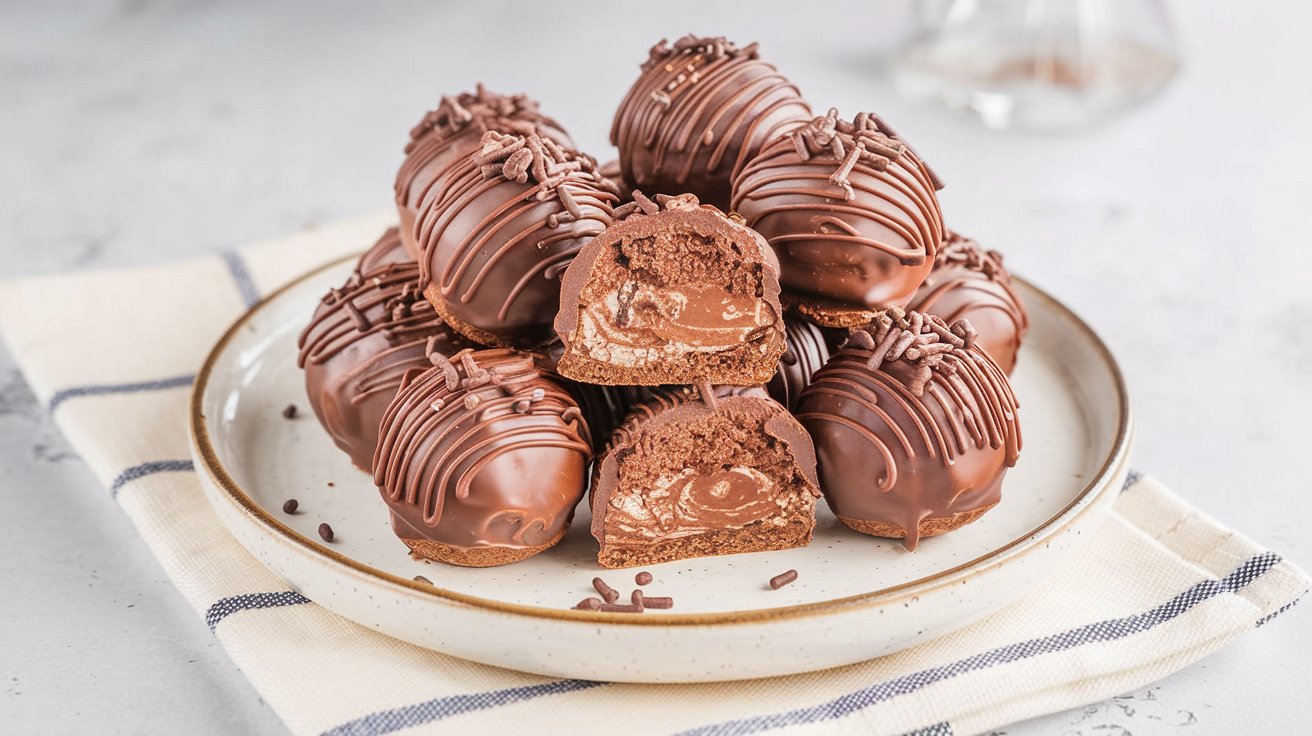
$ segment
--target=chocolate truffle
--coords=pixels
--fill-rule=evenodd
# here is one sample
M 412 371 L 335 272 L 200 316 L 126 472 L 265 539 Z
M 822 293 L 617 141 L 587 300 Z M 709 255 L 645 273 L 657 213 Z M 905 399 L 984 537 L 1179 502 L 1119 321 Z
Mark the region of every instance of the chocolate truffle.
M 613 568 L 660 563 L 684 558 L 792 548 L 809 544 L 814 526 L 814 502 L 819 496 L 812 445 L 803 427 L 761 389 L 705 388 L 662 389 L 651 402 L 639 405 L 613 436 L 595 471 L 592 496 L 592 534 L 600 542 L 599 564 Z
M 891 309 L 868 328 L 852 331 L 847 342 L 813 378 L 812 384 L 803 391 L 796 415 L 814 438 L 821 484 L 828 502 L 840 521 L 864 534 L 903 539 L 907 549 L 914 549 L 919 539 L 946 532 L 977 519 L 1000 500 L 1004 472 L 1016 462 L 1021 444 L 1016 401 L 1005 374 L 990 357 L 975 345 L 975 333 L 966 320 L 949 326 L 938 317 Z
M 940 187 L 932 173 L 906 144 L 874 114 L 860 113 L 851 123 L 839 119 L 836 109 L 766 146 L 735 179 L 733 208 L 774 247 L 781 264 L 781 286 L 803 304 L 802 315 L 826 327 L 848 327 L 867 322 L 877 309 L 907 304 L 929 272 L 945 231 L 935 191 Z
M 700 205 L 694 195 L 660 196 L 654 202 L 635 190 L 635 202 L 616 210 L 616 223 L 586 245 L 564 273 L 555 330 L 566 346 L 557 370 L 568 378 L 589 383 L 631 385 L 691 384 L 704 381 L 734 385 L 756 385 L 768 382 L 784 350 L 784 329 L 775 257 L 761 236 L 712 207 Z
M 612 225 L 612 206 L 619 200 L 610 183 L 598 175 L 592 158 L 561 147 L 549 138 L 504 134 L 492 130 L 484 134 L 481 150 L 465 158 L 451 174 L 443 178 L 432 205 L 415 228 L 420 250 L 421 283 L 429 300 L 457 331 L 484 345 L 538 347 L 555 339 L 550 323 L 559 307 L 560 275 L 583 244 Z
M 992 357 L 1005 372 L 1012 373 L 1021 343 L 1028 329 L 1027 313 L 1004 265 L 1002 254 L 995 250 L 984 250 L 973 240 L 950 231 L 936 257 L 933 269 L 909 305 L 910 309 L 938 316 L 950 324 L 960 319 L 967 319 L 978 333 L 976 344 Z
M 652 48 L 641 74 L 617 109 L 611 131 L 611 142 L 619 148 L 619 164 L 629 189 L 639 188 L 650 192 L 672 194 L 691 191 L 703 202 L 728 210 L 733 179 L 766 142 L 804 124 L 812 114 L 796 87 L 771 65 L 759 60 L 757 43 L 741 48 L 721 37 L 696 37 L 689 34 L 671 46 L 664 39 Z
M 480 84 L 475 92 L 443 97 L 437 108 L 429 112 L 411 132 L 404 159 L 394 184 L 403 245 L 412 259 L 418 258 L 419 248 L 413 235 L 416 222 L 429 205 L 442 178 L 450 173 L 451 168 L 480 148 L 482 135 L 489 130 L 522 134 L 535 134 L 555 141 L 568 148 L 573 148 L 573 143 L 560 124 L 538 112 L 538 103 L 524 95 L 502 95 L 489 91 Z
M 298 364 L 304 369 L 307 397 L 316 416 L 334 442 L 360 468 L 369 472 L 377 441 L 379 423 L 407 371 L 429 368 L 429 351 L 453 353 L 469 344 L 449 328 L 423 297 L 418 287 L 418 265 L 411 261 L 378 264 L 380 246 L 396 245 L 397 239 L 393 228 L 362 259 L 343 287 L 331 290 L 320 302 L 311 321 L 300 336 Z M 404 255 L 398 245 L 387 252 Z
M 434 366 L 402 387 L 385 413 L 374 463 L 374 479 L 392 513 L 393 531 L 417 556 L 474 568 L 521 561 L 556 544 L 563 536 L 584 489 L 592 453 L 589 434 L 576 403 L 562 386 L 536 368 L 534 355 L 503 349 L 461 351 L 450 359 L 434 353 Z
M 560 375 L 557 368 L 563 347 L 559 342 L 538 353 L 537 364 L 542 371 L 562 384 L 579 405 L 591 435 L 595 452 L 602 451 L 610 435 L 625 419 L 634 405 L 650 399 L 652 395 L 652 388 L 637 386 L 600 385 L 575 381 Z
M 827 361 L 831 352 L 822 329 L 813 324 L 794 318 L 786 318 L 786 349 L 778 364 L 778 368 L 766 387 L 770 396 L 793 412 L 802 391 L 810 384 L 812 377 Z
M 399 228 L 391 227 L 385 231 L 378 241 L 360 257 L 355 270 L 366 273 L 371 272 L 393 263 L 414 264 L 416 260 L 407 253 L 401 241 Z

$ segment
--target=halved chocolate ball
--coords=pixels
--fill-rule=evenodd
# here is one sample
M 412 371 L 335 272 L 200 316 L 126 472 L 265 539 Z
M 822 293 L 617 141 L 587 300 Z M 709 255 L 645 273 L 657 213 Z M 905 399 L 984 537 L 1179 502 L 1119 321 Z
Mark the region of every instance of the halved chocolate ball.
M 734 180 L 733 209 L 766 238 L 779 257 L 782 289 L 799 302 L 801 314 L 825 327 L 851 327 L 869 320 L 878 309 L 907 304 L 930 271 L 945 230 L 935 192 L 940 187 L 931 171 L 887 125 L 870 113 L 861 113 L 851 122 L 840 120 L 836 109 L 764 147 Z
M 439 181 L 431 204 L 416 227 L 422 282 L 426 296 L 455 330 L 480 344 L 532 348 L 554 341 L 551 321 L 559 307 L 560 275 L 580 248 L 612 224 L 612 207 L 619 199 L 611 184 L 597 173 L 595 162 L 585 155 L 563 148 L 550 139 L 488 131 L 478 152 L 465 157 L 452 172 Z
M 374 463 L 374 479 L 392 513 L 393 531 L 416 555 L 456 565 L 480 567 L 510 563 L 530 557 L 560 542 L 584 490 L 592 454 L 590 437 L 577 404 L 564 387 L 537 369 L 534 355 L 505 349 L 465 350 L 449 359 L 434 353 L 434 366 L 405 384 L 386 411 Z
M 693 195 L 657 196 L 655 203 L 635 190 L 635 202 L 616 211 L 617 222 L 586 245 L 564 274 L 555 328 L 565 346 L 557 370 L 567 378 L 596 384 L 652 385 L 708 382 L 735 385 L 756 385 L 768 382 L 784 350 L 784 330 L 775 256 L 758 234 L 712 207 L 700 205 Z
M 612 436 L 608 449 L 595 469 L 592 496 L 592 533 L 600 544 L 599 564 L 613 568 L 652 564 L 692 557 L 785 549 L 810 544 L 814 525 L 814 501 L 819 497 L 812 444 L 803 427 L 761 389 L 706 388 L 661 389 L 652 401 L 640 405 Z
M 418 259 L 419 248 L 414 235 L 415 223 L 431 204 L 440 183 L 463 159 L 480 149 L 482 135 L 491 129 L 505 133 L 534 134 L 551 139 L 569 149 L 575 146 L 560 124 L 539 112 L 537 102 L 525 95 L 502 95 L 488 90 L 480 83 L 474 92 L 442 97 L 437 108 L 427 113 L 410 133 L 410 139 L 405 148 L 405 158 L 396 176 L 395 189 L 402 243 L 412 259 Z
M 937 317 L 891 310 L 867 328 L 852 331 L 847 342 L 813 378 L 812 384 L 803 391 L 796 415 L 814 439 L 821 485 L 829 505 L 844 524 L 864 534 L 903 539 L 907 549 L 914 549 L 921 538 L 943 533 L 975 520 L 1000 501 L 1003 476 L 1017 461 L 1021 443 L 1016 400 L 1005 374 L 991 358 L 975 345 L 975 332 L 965 320 L 948 325 Z
M 1004 265 L 1002 254 L 995 250 L 984 250 L 973 240 L 950 231 L 935 259 L 934 268 L 909 305 L 909 309 L 935 315 L 950 324 L 961 319 L 967 319 L 978 334 L 975 344 L 991 356 L 1006 373 L 1012 373 L 1021 343 L 1028 329 L 1028 315 Z
M 771 65 L 759 60 L 757 43 L 740 48 L 722 37 L 686 36 L 670 45 L 664 40 L 653 47 L 640 75 L 618 108 L 611 128 L 611 142 L 619 148 L 619 164 L 628 187 L 663 194 L 693 193 L 702 201 L 727 210 L 730 200 L 732 179 L 765 143 L 807 122 L 812 113 L 796 87 Z
M 408 370 L 424 370 L 430 365 L 428 354 L 433 351 L 451 354 L 470 345 L 444 323 L 418 289 L 418 265 L 406 258 L 393 227 L 364 255 L 343 287 L 331 290 L 319 303 L 312 319 L 299 338 L 298 366 L 304 368 L 307 396 L 314 413 L 335 444 L 350 456 L 355 466 L 370 472 L 381 419 Z

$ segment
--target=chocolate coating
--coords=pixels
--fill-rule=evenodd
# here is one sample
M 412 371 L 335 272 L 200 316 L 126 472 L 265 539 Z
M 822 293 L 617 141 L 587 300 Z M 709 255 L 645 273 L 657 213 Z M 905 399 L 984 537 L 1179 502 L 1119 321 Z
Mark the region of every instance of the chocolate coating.
M 414 262 L 389 260 L 397 255 L 404 257 L 395 228 L 391 228 L 361 259 L 343 287 L 331 290 L 319 303 L 312 319 L 299 338 L 298 365 L 304 369 L 307 396 L 314 413 L 336 445 L 361 469 L 370 470 L 378 435 L 379 422 L 408 371 L 427 369 L 430 349 L 453 354 L 469 344 L 444 323 L 418 289 L 418 266 Z
M 1004 265 L 1002 254 L 995 250 L 984 250 L 973 240 L 950 231 L 936 257 L 933 269 L 907 308 L 941 317 L 948 324 L 966 318 L 979 334 L 975 344 L 990 355 L 1006 373 L 1010 374 L 1014 368 L 1018 351 L 1028 328 L 1028 315 Z
M 719 384 L 754 385 L 768 382 L 784 350 L 784 330 L 775 256 L 761 236 L 715 208 L 700 205 L 694 195 L 658 196 L 654 202 L 635 190 L 635 202 L 616 210 L 616 223 L 586 245 L 564 274 L 555 329 L 566 347 L 558 365 L 562 375 L 588 383 L 630 385 L 690 384 L 706 381 Z
M 392 513 L 393 530 L 417 555 L 463 566 L 487 566 L 519 561 L 559 542 L 585 489 L 587 467 L 592 457 L 591 442 L 578 407 L 566 389 L 536 368 L 534 355 L 504 349 L 460 351 L 449 361 L 437 354 L 434 366 L 400 389 L 385 415 L 374 463 L 374 479 Z
M 824 332 L 814 324 L 794 318 L 787 318 L 785 322 L 786 328 L 786 349 L 780 360 L 776 371 L 766 387 L 770 396 L 791 411 L 795 411 L 801 393 L 810 383 L 814 374 L 826 363 L 831 353 Z
M 771 65 L 759 60 L 757 43 L 741 48 L 721 37 L 696 37 L 689 34 L 671 46 L 664 40 L 653 47 L 640 75 L 619 106 L 611 128 L 611 142 L 619 148 L 619 161 L 628 189 L 637 188 L 653 193 L 675 194 L 690 191 L 703 202 L 728 210 L 733 179 L 748 161 L 768 141 L 806 123 L 812 113 L 796 87 Z
M 846 346 L 837 352 L 803 392 L 796 416 L 814 438 L 821 486 L 832 509 L 846 525 L 864 533 L 902 539 L 909 550 L 923 537 L 943 533 L 975 519 L 1000 500 L 1004 472 L 1016 463 L 1021 445 L 1016 400 L 1004 373 L 988 355 L 974 345 L 975 333 L 965 320 L 949 326 L 937 317 L 891 310 L 869 328 L 852 331 Z
M 815 455 L 805 429 L 760 388 L 681 388 L 660 389 L 650 401 L 639 405 L 612 436 L 608 449 L 595 469 L 591 502 L 593 511 L 592 532 L 601 545 L 598 560 L 605 567 L 628 567 L 699 556 L 761 551 L 802 546 L 810 542 L 814 523 L 814 502 L 819 496 L 815 473 Z M 710 401 L 701 400 L 701 390 L 712 392 Z
M 479 152 L 468 156 L 438 183 L 432 202 L 416 228 L 422 285 L 429 300 L 456 330 L 478 343 L 533 348 L 555 340 L 550 323 L 559 306 L 560 283 L 558 278 L 583 244 L 612 225 L 612 208 L 618 199 L 609 182 L 597 175 L 593 159 L 534 135 L 525 136 L 486 132 Z
M 774 247 L 781 264 L 781 284 L 785 292 L 807 301 L 865 310 L 906 305 L 930 271 L 945 230 L 935 191 L 939 187 L 933 173 L 881 120 L 869 113 L 860 113 L 851 123 L 839 120 L 835 109 L 765 147 L 734 180 L 733 208 Z M 826 321 L 822 315 L 808 315 L 827 326 L 844 326 L 841 320 Z
M 403 244 L 412 259 L 418 258 L 419 248 L 415 240 L 414 228 L 421 214 L 429 207 L 441 180 L 463 159 L 480 149 L 482 135 L 490 129 L 506 133 L 533 134 L 552 139 L 569 149 L 575 147 L 560 123 L 539 113 L 537 102 L 524 95 L 503 95 L 491 92 L 479 83 L 474 92 L 442 97 L 437 108 L 427 113 L 410 133 L 410 139 L 405 148 L 405 158 L 398 172 L 394 186 Z
M 369 273 L 391 264 L 414 264 L 415 260 L 405 249 L 401 241 L 399 228 L 391 227 L 359 258 L 355 270 L 362 273 Z

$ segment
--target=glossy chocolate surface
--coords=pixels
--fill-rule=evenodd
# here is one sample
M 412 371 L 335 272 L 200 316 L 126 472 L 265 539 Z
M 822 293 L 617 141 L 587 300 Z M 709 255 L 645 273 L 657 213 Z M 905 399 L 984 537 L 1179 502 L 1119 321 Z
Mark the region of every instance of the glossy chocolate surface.
M 984 250 L 974 241 L 950 231 L 936 257 L 934 268 L 909 305 L 909 309 L 935 315 L 950 324 L 960 319 L 967 319 L 979 334 L 975 344 L 989 354 L 1007 374 L 1014 369 L 1017 354 L 1028 328 L 1028 316 L 1018 293 L 1013 287 L 1010 275 L 1003 264 L 1002 254 L 995 250 Z
M 478 151 L 464 158 L 452 173 L 440 181 L 431 206 L 424 212 L 416 230 L 420 253 L 421 283 L 429 300 L 457 331 L 481 344 L 536 348 L 554 340 L 551 322 L 559 306 L 560 276 L 583 244 L 612 225 L 612 206 L 619 200 L 611 184 L 596 172 L 595 162 L 585 155 L 565 149 L 548 138 L 487 132 Z
M 612 125 L 611 142 L 619 148 L 619 164 L 628 188 L 639 188 L 650 194 L 693 193 L 703 202 L 728 210 L 732 179 L 765 143 L 809 121 L 812 113 L 795 86 L 769 64 L 759 59 L 756 43 L 741 48 L 721 37 L 697 37 L 688 35 L 671 45 L 663 40 L 652 48 L 641 74 L 619 106 Z
M 300 336 L 298 364 L 304 369 L 307 396 L 314 413 L 337 446 L 349 455 L 356 466 L 369 471 L 377 441 L 379 421 L 408 371 L 429 367 L 428 350 L 453 353 L 469 344 L 445 324 L 418 289 L 418 265 L 406 259 L 395 228 L 390 229 L 362 258 L 343 287 L 331 290 L 319 304 L 309 325 Z
M 824 332 L 814 324 L 795 318 L 786 318 L 786 349 L 780 360 L 776 371 L 766 387 L 770 396 L 791 411 L 795 411 L 801 393 L 810 383 L 813 376 L 829 360 L 830 352 Z
M 573 143 L 560 124 L 539 112 L 537 102 L 525 95 L 502 95 L 488 90 L 480 83 L 474 92 L 442 97 L 437 107 L 428 113 L 410 132 L 410 139 L 405 148 L 405 158 L 398 172 L 394 186 L 403 245 L 412 258 L 418 258 L 419 249 L 414 236 L 416 221 L 431 204 L 440 183 L 467 156 L 479 150 L 482 136 L 488 129 L 507 133 L 534 134 L 552 139 L 566 147 L 573 148 Z
M 936 195 L 937 179 L 912 150 L 875 116 L 862 112 L 851 122 L 840 120 L 835 109 L 769 144 L 751 160 L 734 181 L 733 209 L 766 238 L 778 255 L 781 265 L 780 279 L 783 290 L 808 301 L 870 309 L 906 305 L 930 271 L 945 230 Z
M 948 325 L 936 317 L 894 310 L 866 330 L 853 330 L 846 345 L 834 355 L 803 392 L 796 415 L 814 438 L 821 486 L 832 509 L 848 525 L 868 533 L 903 538 L 908 549 L 914 549 L 920 537 L 948 530 L 961 519 L 972 518 L 1000 501 L 1002 477 L 1018 458 L 1021 443 L 1016 400 L 1006 377 L 994 361 L 974 345 L 975 333 L 966 321 Z
M 561 538 L 584 491 L 592 453 L 590 438 L 576 403 L 563 386 L 537 368 L 534 355 L 505 349 L 463 350 L 449 360 L 437 353 L 433 366 L 403 387 L 385 413 L 374 466 L 374 479 L 392 512 L 395 533 L 422 555 L 427 541 L 460 553 L 539 549 Z

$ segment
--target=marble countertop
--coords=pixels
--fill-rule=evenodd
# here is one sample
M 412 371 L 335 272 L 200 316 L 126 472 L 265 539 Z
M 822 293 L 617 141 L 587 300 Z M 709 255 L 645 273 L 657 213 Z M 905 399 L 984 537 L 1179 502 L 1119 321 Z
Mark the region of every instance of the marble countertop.
M 385 206 L 407 130 L 440 94 L 482 80 L 497 89 L 530 90 L 563 119 L 583 147 L 604 159 L 610 114 L 652 41 L 693 29 L 757 40 L 812 98 L 848 110 L 876 108 L 913 141 L 950 185 L 941 198 L 950 225 L 1006 252 L 1009 266 L 1065 300 L 1099 330 L 1123 363 L 1139 421 L 1135 467 L 1154 474 L 1208 513 L 1303 565 L 1312 564 L 1312 536 L 1299 529 L 1312 512 L 1304 455 L 1312 438 L 1312 263 L 1307 196 L 1312 193 L 1312 107 L 1305 98 L 1312 51 L 1304 36 L 1311 10 L 1268 0 L 1227 15 L 1185 2 L 1175 6 L 1187 56 L 1185 72 L 1157 102 L 1111 125 L 1073 137 L 1000 134 L 897 98 L 879 70 L 906 17 L 903 3 L 763 4 L 739 18 L 732 6 L 680 1 L 634 6 L 589 1 L 559 5 L 366 3 L 294 4 L 174 2 L 21 2 L 0 6 L 0 278 L 151 263 L 202 254 Z M 0 621 L 0 722 L 13 732 L 284 733 L 286 729 L 243 678 L 37 404 L 8 352 L 0 349 Z M 1159 684 L 1092 706 L 1005 728 L 1007 734 L 1286 733 L 1302 725 L 1312 634 L 1308 610 L 1299 610 Z

